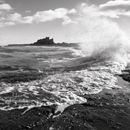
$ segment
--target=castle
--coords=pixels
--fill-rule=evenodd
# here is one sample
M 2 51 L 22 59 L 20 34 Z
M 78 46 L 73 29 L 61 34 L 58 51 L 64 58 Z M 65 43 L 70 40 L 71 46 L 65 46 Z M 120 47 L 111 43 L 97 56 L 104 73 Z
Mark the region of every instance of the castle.
M 40 45 L 38 46 L 43 45 L 47 45 L 47 46 L 51 45 L 55 45 L 53 38 L 51 39 L 48 37 L 45 38 L 37 40 L 38 41 L 32 44 L 33 45 Z

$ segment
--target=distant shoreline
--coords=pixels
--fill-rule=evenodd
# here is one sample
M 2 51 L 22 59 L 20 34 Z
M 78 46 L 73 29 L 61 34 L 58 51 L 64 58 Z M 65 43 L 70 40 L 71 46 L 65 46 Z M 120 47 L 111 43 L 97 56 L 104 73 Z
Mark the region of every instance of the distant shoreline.
M 69 47 L 79 47 L 78 44 L 79 43 L 64 43 L 66 42 L 59 43 L 55 43 L 53 39 L 50 39 L 49 37 L 45 37 L 47 38 L 40 39 L 33 43 L 27 44 L 12 44 L 6 45 L 10 47 L 13 46 L 56 46 Z
M 53 45 L 40 45 L 26 44 L 8 44 L 7 47 L 21 46 L 46 46 L 50 47 L 53 46 L 51 47 L 56 46 L 59 47 L 57 46 L 68 47 L 78 47 L 78 44 L 74 43 L 63 43 L 65 44 L 61 43 L 57 43 Z

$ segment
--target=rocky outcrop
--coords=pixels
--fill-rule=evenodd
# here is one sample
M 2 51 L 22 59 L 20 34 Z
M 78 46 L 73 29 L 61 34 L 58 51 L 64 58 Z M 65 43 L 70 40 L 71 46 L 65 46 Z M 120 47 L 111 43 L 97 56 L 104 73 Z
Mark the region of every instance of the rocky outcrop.
M 31 44 L 31 45 L 36 46 L 56 46 L 69 47 L 78 47 L 78 44 L 74 43 L 64 43 L 66 42 L 59 43 L 55 43 L 53 39 L 52 37 L 52 39 L 48 37 L 45 38 L 37 40 L 37 42 Z
M 130 130 L 130 115 L 129 106 L 130 94 L 128 93 L 120 93 L 114 94 L 114 95 L 108 92 L 104 94 L 88 95 L 84 97 L 88 100 L 86 103 L 80 104 L 75 104 L 70 106 L 66 108 L 62 112 L 57 115 L 56 107 L 55 105 L 51 106 L 48 106 L 34 107 L 30 109 L 26 108 L 7 111 L 0 110 L 0 130 L 59 130 L 111 130 Z M 3 101 L 0 101 L 1 105 Z
M 49 38 L 50 37 L 47 37 L 42 39 L 36 40 L 38 41 L 34 43 L 31 45 L 43 46 L 47 45 L 45 46 L 55 45 L 54 40 Z
M 47 37 L 46 38 L 40 39 L 33 43 L 29 44 L 10 44 L 8 45 L 9 47 L 14 46 L 56 46 L 69 47 L 76 47 L 77 49 L 78 45 L 77 43 L 64 43 L 66 42 L 59 43 L 55 43 L 53 38 Z

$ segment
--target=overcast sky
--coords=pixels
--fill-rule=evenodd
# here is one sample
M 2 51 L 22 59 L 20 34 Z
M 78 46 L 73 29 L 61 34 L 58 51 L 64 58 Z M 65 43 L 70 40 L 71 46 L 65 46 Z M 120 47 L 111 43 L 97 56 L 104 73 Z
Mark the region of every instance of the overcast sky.
M 130 0 L 109 0 L 111 1 L 105 0 L 0 0 L 0 16 L 1 14 L 0 21 L 0 45 L 13 44 L 22 44 L 34 42 L 38 39 L 41 38 L 48 36 L 55 39 L 55 42 L 59 42 L 68 41 L 67 34 L 68 29 L 67 28 L 68 25 L 73 23 L 74 22 L 72 18 L 77 12 L 77 8 L 76 7 L 80 4 L 86 3 L 90 8 L 96 11 L 100 15 L 111 19 L 118 24 L 121 29 L 126 32 L 129 37 L 130 37 Z

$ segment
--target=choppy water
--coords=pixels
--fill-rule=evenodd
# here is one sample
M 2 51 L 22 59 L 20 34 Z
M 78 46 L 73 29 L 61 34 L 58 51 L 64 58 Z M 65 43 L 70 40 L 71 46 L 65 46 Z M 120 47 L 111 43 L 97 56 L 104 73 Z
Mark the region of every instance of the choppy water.
M 81 52 L 79 50 L 57 47 L 52 48 L 42 47 L 42 49 L 38 47 L 32 48 L 26 46 L 23 50 L 22 55 L 20 51 L 14 52 L 15 51 L 7 53 L 13 56 L 13 57 L 17 55 L 19 58 L 19 55 L 23 56 L 25 56 L 24 52 L 26 52 L 26 56 L 37 63 L 37 65 L 31 67 L 37 68 L 40 73 L 44 73 L 44 67 L 45 69 L 44 62 L 49 67 L 59 67 L 58 72 L 47 76 L 41 79 L 28 82 L 9 83 L 1 82 L 0 85 L 0 98 L 1 96 L 0 105 L 0 109 L 4 110 L 8 110 L 18 108 L 22 108 L 27 107 L 31 108 L 35 106 L 48 105 L 56 104 L 57 105 L 71 104 L 78 103 L 82 103 L 88 101 L 82 95 L 89 94 L 94 94 L 99 92 L 103 90 L 104 88 L 108 89 L 117 88 L 121 88 L 117 84 L 117 79 L 114 74 L 120 74 L 121 70 L 125 69 L 125 64 L 114 60 L 103 61 L 101 60 L 98 61 L 94 58 L 87 58 L 83 56 L 85 55 L 80 55 Z M 69 67 L 70 71 L 64 71 L 61 73 L 59 73 L 59 70 Z M 20 59 L 16 60 L 14 65 L 14 63 L 10 64 L 13 66 L 20 63 L 19 62 Z M 7 60 L 6 61 L 10 62 L 11 58 L 3 58 L 1 61 Z M 89 64 L 89 66 L 82 68 L 82 64 L 85 65 Z M 77 70 L 70 70 L 74 67 L 77 67 Z M 17 47 L 17 51 L 22 49 Z M 14 48 L 8 48 L 9 50 Z M 44 58 L 45 55 L 48 58 Z M 26 65 L 26 59 L 24 63 Z M 33 55 L 35 51 L 35 56 Z M 42 65 L 43 62 L 43 67 Z

